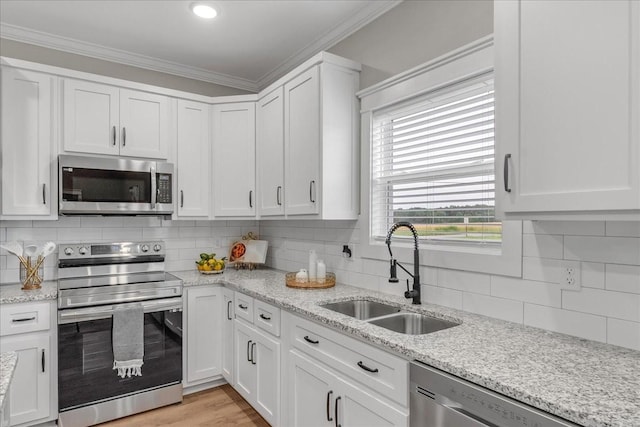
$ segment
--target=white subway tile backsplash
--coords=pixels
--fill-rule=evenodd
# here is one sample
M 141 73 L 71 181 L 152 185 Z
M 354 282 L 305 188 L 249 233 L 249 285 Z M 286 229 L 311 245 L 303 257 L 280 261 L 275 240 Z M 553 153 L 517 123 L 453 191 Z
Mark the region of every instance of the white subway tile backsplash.
M 640 338 L 640 222 L 617 222 L 523 221 L 523 279 L 421 266 L 420 271 L 424 303 L 433 303 L 568 334 L 638 349 Z M 388 283 L 389 271 L 388 259 L 377 260 L 361 258 L 360 227 L 359 221 L 281 220 L 249 221 L 239 220 L 220 221 L 162 220 L 154 218 L 61 217 L 58 221 L 0 221 L 0 241 L 15 240 L 38 243 L 50 240 L 57 241 L 160 240 L 165 241 L 167 250 L 165 267 L 169 270 L 193 269 L 200 252 L 214 252 L 221 256 L 226 255 L 231 244 L 250 231 L 269 241 L 267 265 L 286 271 L 294 271 L 307 266 L 309 249 L 314 249 L 327 264 L 328 270 L 336 273 L 339 282 L 396 295 L 404 294 L 406 273 L 399 271 L 400 283 Z M 580 260 L 582 289 L 576 292 L 558 289 L 561 259 Z M 0 283 L 17 283 L 19 271 L 17 259 L 0 250 Z M 55 280 L 57 256 L 50 256 L 45 263 L 45 275 Z M 349 244 L 353 252 L 352 259 L 341 258 L 342 244 Z
M 430 303 L 462 310 L 463 308 L 463 292 L 456 290 L 427 285 L 422 285 L 421 289 L 422 295 L 422 301 Z
M 607 343 L 637 350 L 640 350 L 640 323 L 609 318 L 607 321 Z
M 583 262 L 581 264 L 581 278 L 582 286 L 587 287 L 604 289 L 605 285 L 605 264 L 601 263 Z
M 640 221 L 611 221 L 606 223 L 606 236 L 627 237 L 640 237 Z
M 180 228 L 176 227 L 157 227 L 153 228 L 143 228 L 143 240 L 162 240 L 178 238 Z
M 348 275 L 349 279 L 348 283 L 363 289 L 367 289 L 373 291 L 379 291 L 380 288 L 379 283 L 379 276 L 354 272 L 349 272 Z
M 561 275 L 561 265 L 560 267 L 561 260 L 553 259 L 530 257 L 523 257 L 523 279 L 530 280 L 552 283 L 559 283 Z
M 209 228 L 201 227 L 179 227 L 179 238 L 198 238 L 209 237 L 211 236 L 211 232 Z
M 523 233 L 541 235 L 545 234 L 560 235 L 597 236 L 605 236 L 605 221 L 523 221 Z
M 101 240 L 103 235 L 103 228 L 62 228 L 58 230 L 58 242 L 56 243 L 61 243 L 65 242 L 69 243 L 76 242 L 91 242 Z
M 102 237 L 103 240 L 114 242 L 121 241 L 137 241 L 142 240 L 143 236 L 142 228 L 109 228 L 103 230 Z
M 75 217 L 70 217 L 62 216 L 56 221 L 33 221 L 33 228 L 77 228 L 81 227 L 81 218 Z
M 566 236 L 564 247 L 564 259 L 621 264 L 640 265 L 640 239 L 636 238 L 615 237 Z
M 437 269 L 437 276 L 436 285 L 442 287 L 480 294 L 490 295 L 490 276 L 484 274 L 444 269 Z
M 640 266 L 610 264 L 605 265 L 605 286 L 607 290 L 633 293 L 640 294 Z
M 523 237 L 523 256 L 542 258 L 562 259 L 563 251 L 563 236 L 559 235 L 549 235 L 525 234 Z
M 610 317 L 637 322 L 640 322 L 640 295 L 596 289 L 587 288 L 583 288 L 579 291 L 574 291 L 562 290 L 562 308 L 570 310 Z
M 463 292 L 463 310 L 474 313 L 488 316 L 504 320 L 518 323 L 522 323 L 523 319 L 523 302 L 472 293 Z
M 7 228 L 7 232 L 6 241 L 23 241 L 28 240 L 43 241 L 47 241 L 49 240 L 54 241 L 58 241 L 58 229 L 46 228 Z
M 124 218 L 120 217 L 81 217 L 81 227 L 100 228 L 122 228 L 124 225 Z
M 499 276 L 491 276 L 491 295 L 497 297 L 523 301 L 530 303 L 554 307 L 561 307 L 561 291 L 559 285 L 555 284 L 518 279 Z
M 525 303 L 524 308 L 524 324 L 548 330 L 572 335 L 602 342 L 606 342 L 607 333 L 606 318 L 601 316 L 571 311 L 550 307 Z

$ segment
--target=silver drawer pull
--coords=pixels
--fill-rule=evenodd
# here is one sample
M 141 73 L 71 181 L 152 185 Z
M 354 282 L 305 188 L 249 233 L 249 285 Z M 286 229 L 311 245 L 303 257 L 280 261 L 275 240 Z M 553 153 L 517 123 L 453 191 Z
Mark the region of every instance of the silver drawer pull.
M 31 321 L 36 319 L 35 315 L 34 317 L 25 318 L 13 319 L 12 320 L 13 323 L 17 323 L 22 322 Z

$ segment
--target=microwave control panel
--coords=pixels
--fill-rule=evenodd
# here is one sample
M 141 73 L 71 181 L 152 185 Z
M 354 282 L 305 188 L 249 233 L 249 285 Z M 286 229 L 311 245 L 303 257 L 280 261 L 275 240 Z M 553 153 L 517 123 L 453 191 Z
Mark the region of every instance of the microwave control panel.
M 170 204 L 172 203 L 172 185 L 171 174 L 167 174 L 157 173 L 157 203 Z

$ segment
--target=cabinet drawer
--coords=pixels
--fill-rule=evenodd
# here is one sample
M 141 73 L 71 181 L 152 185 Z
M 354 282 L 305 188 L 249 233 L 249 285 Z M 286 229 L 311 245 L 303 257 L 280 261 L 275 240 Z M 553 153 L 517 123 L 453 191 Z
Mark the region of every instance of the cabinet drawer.
M 9 304 L 3 304 L 0 313 L 0 336 L 10 335 L 38 331 L 46 330 L 50 329 L 50 303 L 46 302 L 41 303 Z
M 253 323 L 254 311 L 254 306 L 253 308 L 254 301 L 252 297 L 246 295 L 236 291 L 235 294 L 235 312 L 236 316 L 245 320 L 250 323 Z
M 290 330 L 292 345 L 344 374 L 368 387 L 372 390 L 404 406 L 408 406 L 408 361 L 362 342 L 296 316 L 290 316 Z
M 280 335 L 280 309 L 262 301 L 258 300 L 254 300 L 254 325 L 270 333 L 276 337 Z

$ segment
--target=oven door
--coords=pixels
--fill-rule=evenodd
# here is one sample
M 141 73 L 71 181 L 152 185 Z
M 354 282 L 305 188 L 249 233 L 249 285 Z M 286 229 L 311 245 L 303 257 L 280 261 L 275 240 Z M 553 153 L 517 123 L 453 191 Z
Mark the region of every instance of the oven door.
M 181 298 L 170 298 L 143 302 L 144 310 L 144 363 L 142 367 L 142 376 L 133 376 L 129 378 L 120 378 L 113 368 L 112 325 L 112 306 L 59 311 L 58 328 L 58 366 L 59 411 L 62 412 L 80 407 L 166 386 L 182 382 L 182 331 L 181 318 L 182 302 Z

